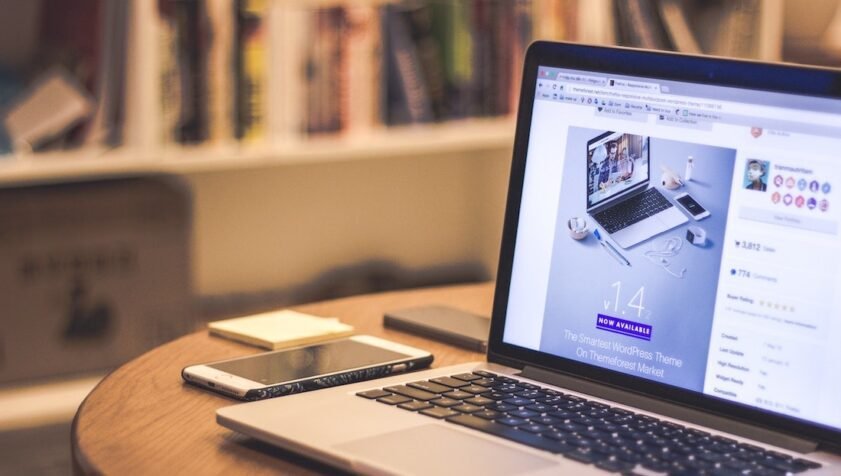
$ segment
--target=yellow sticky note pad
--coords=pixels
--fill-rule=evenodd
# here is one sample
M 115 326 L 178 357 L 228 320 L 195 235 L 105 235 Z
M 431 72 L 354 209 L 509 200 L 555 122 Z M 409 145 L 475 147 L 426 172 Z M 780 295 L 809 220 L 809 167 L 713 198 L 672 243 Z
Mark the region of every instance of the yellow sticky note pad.
M 210 323 L 208 327 L 211 334 L 272 350 L 324 341 L 353 334 L 354 329 L 352 326 L 342 323 L 336 318 L 319 317 L 290 310 L 280 310 L 236 318 L 217 321 Z

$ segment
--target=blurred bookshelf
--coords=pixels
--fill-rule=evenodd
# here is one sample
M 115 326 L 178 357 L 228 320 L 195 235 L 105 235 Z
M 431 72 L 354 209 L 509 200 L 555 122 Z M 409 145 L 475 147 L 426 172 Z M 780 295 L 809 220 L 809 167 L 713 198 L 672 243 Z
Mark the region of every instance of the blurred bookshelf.
M 205 146 L 184 146 L 151 152 L 127 148 L 104 149 L 100 148 L 25 154 L 7 158 L 0 162 L 0 184 L 86 180 L 105 177 L 153 173 L 184 174 L 279 167 L 283 165 L 382 159 L 394 157 L 419 157 L 441 154 L 477 153 L 510 149 L 513 139 L 514 123 L 510 117 L 495 119 L 452 121 L 446 124 L 434 124 L 421 127 L 398 127 L 356 138 L 331 136 L 302 142 L 271 146 L 233 144 Z
M 511 150 L 520 72 L 524 48 L 535 39 L 552 39 L 779 60 L 782 50 L 783 0 L 742 0 L 726 2 L 663 0 L 344 0 L 39 0 L 7 17 L 3 35 L 27 41 L 0 50 L 0 182 L 3 186 L 23 182 L 83 180 L 92 177 L 160 172 L 186 174 L 323 162 Z

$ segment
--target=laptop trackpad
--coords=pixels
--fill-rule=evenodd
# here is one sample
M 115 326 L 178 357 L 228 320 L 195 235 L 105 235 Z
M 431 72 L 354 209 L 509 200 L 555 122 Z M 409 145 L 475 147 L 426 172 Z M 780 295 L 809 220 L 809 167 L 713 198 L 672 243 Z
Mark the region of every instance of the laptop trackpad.
M 541 457 L 452 428 L 442 425 L 428 424 L 426 425 L 355 440 L 334 446 L 338 449 L 352 453 L 356 457 L 369 461 L 375 461 L 388 471 L 404 474 L 474 474 L 499 475 L 524 473 L 557 465 L 558 462 L 550 457 Z M 364 472 L 365 468 L 357 468 Z

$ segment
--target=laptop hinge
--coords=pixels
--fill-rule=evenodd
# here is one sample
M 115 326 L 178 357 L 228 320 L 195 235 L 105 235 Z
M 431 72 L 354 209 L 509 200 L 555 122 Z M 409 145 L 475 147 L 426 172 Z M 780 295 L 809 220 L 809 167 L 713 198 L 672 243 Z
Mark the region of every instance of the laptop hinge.
M 711 414 L 698 410 L 663 401 L 635 393 L 575 377 L 556 373 L 526 365 L 521 372 L 521 376 L 556 386 L 572 390 L 637 408 L 737 435 L 800 453 L 809 453 L 817 450 L 818 442 L 796 437 L 746 423 Z

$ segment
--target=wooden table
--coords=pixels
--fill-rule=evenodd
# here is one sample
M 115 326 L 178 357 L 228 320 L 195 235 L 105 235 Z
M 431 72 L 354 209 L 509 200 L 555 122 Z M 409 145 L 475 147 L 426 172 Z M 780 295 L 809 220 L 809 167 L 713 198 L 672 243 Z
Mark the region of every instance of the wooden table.
M 161 346 L 125 364 L 106 377 L 88 396 L 77 412 L 72 431 L 72 449 L 75 472 L 80 473 L 126 474 L 220 474 L 224 473 L 271 474 L 284 473 L 303 474 L 322 473 L 334 470 L 232 432 L 215 423 L 215 411 L 236 401 L 183 383 L 179 372 L 188 365 L 257 353 L 260 349 L 209 336 L 206 331 L 199 331 Z M 426 304 L 445 304 L 483 315 L 490 315 L 493 292 L 492 283 L 394 292 L 353 297 L 298 306 L 293 309 L 321 316 L 334 316 L 356 327 L 357 333 L 375 335 L 431 351 L 435 357 L 433 367 L 483 360 L 484 355 L 382 327 L 382 316 L 385 311 Z

